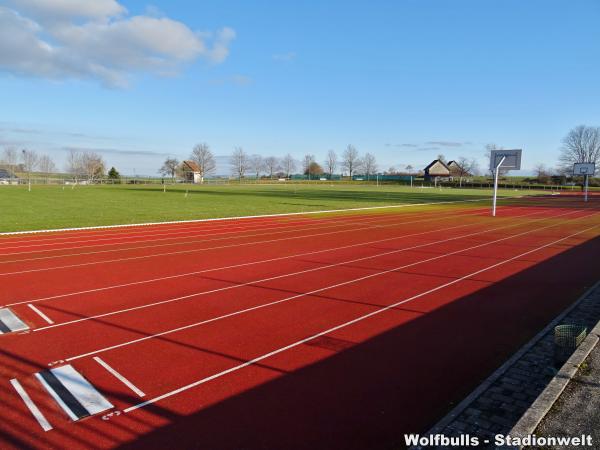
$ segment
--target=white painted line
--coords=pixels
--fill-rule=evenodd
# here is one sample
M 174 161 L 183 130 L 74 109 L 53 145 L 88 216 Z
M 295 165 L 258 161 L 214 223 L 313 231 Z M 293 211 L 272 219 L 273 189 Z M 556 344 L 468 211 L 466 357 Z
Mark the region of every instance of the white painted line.
M 27 306 L 39 315 L 43 319 L 48 323 L 50 324 L 54 324 L 54 321 L 53 321 L 45 314 L 41 311 L 35 306 L 31 304 L 28 304 Z
M 197 292 L 191 294 L 145 304 L 138 306 L 95 315 L 38 328 L 34 329 L 34 333 L 50 329 L 119 314 L 138 310 L 160 305 L 171 303 L 196 297 L 239 288 L 293 276 L 295 276 L 362 261 L 430 246 L 478 235 L 509 228 L 525 225 L 520 223 L 479 231 L 437 241 L 389 251 L 368 256 L 315 267 L 303 270 L 270 277 L 261 279 L 252 280 L 247 282 L 210 290 Z M 475 225 L 469 224 L 452 227 L 448 227 L 443 231 Z M 404 236 L 397 239 L 430 233 L 424 232 Z M 551 217 L 559 217 L 576 213 L 572 211 Z M 538 212 L 532 212 L 518 217 L 523 217 L 535 214 Z M 549 218 L 545 217 L 529 223 L 535 223 Z
M 71 420 L 76 421 L 80 418 L 75 414 L 73 412 L 65 403 L 62 399 L 50 385 L 46 381 L 41 375 L 40 373 L 36 373 L 35 376 L 42 385 L 53 398 L 59 405 L 67 414 Z
M 230 231 L 229 229 L 215 233 L 195 232 L 187 232 L 193 236 L 182 237 L 150 238 L 154 234 L 142 235 L 140 236 L 149 238 L 137 240 L 99 244 L 98 242 L 107 239 L 93 239 L 82 241 L 70 241 L 66 243 L 68 247 L 61 247 L 46 249 L 32 249 L 37 245 L 27 245 L 19 248 L 26 248 L 30 250 L 7 253 L 9 252 L 4 252 L 2 256 L 8 256 L 34 254 L 49 253 L 61 251 L 65 250 L 106 247 L 116 247 L 120 245 L 125 245 L 142 243 L 152 243 L 152 245 L 133 247 L 112 249 L 104 252 L 114 252 L 142 248 L 150 248 L 164 246 L 171 246 L 231 239 L 238 239 L 246 237 L 260 236 L 267 234 L 280 234 L 309 229 L 314 229 L 337 228 L 345 226 L 354 225 L 358 223 L 366 224 L 378 221 L 381 221 L 382 217 L 374 218 L 366 217 L 358 221 L 339 220 L 317 221 L 316 220 L 311 223 L 302 223 L 286 226 L 256 226 L 251 228 L 247 227 L 240 230 L 236 230 Z M 258 230 L 262 231 L 271 230 L 270 233 L 246 234 L 242 234 L 244 233 Z M 205 239 L 212 236 L 233 235 L 221 238 Z M 72 244 L 93 242 L 96 244 L 88 245 L 73 245 Z M 160 244 L 153 244 L 162 241 L 177 241 L 175 242 Z M 397 216 L 393 217 L 387 217 L 388 220 L 398 220 Z M 108 240 L 124 239 L 117 236 Z M 60 244 L 39 244 L 45 246 Z M 196 237 L 201 237 L 202 239 L 191 240 Z M 6 246 L 4 250 L 12 248 Z
M 144 397 L 145 393 L 138 388 L 130 381 L 119 373 L 99 357 L 92 358 L 101 365 L 110 373 L 118 379 L 125 385 L 140 397 Z
M 346 233 L 372 229 L 385 228 L 402 225 L 402 223 L 387 225 L 377 225 L 361 227 L 347 230 L 318 233 L 296 236 L 288 236 L 281 238 L 237 244 L 231 244 L 212 247 L 171 252 L 158 253 L 147 255 L 129 257 L 81 263 L 47 267 L 9 272 L 0 273 L 0 277 L 55 270 L 104 264 L 152 258 L 164 256 L 170 256 L 195 253 L 230 248 L 249 246 L 294 240 L 298 240 L 336 234 Z M 90 252 L 86 253 L 69 255 L 63 255 L 55 257 L 46 257 L 25 259 L 21 260 L 0 262 L 0 264 L 11 263 L 18 263 L 36 260 L 53 259 L 63 256 L 78 256 L 106 252 Z M 423 221 L 435 220 L 439 219 L 428 219 Z
M 411 263 L 389 269 L 324 287 L 267 303 L 262 304 L 252 307 L 204 320 L 191 324 L 157 333 L 92 351 L 63 359 L 66 361 L 72 361 L 97 354 L 135 344 L 162 336 L 171 334 L 200 326 L 235 316 L 272 306 L 332 289 L 352 284 L 425 263 L 441 259 L 457 254 L 486 246 L 492 244 L 513 239 L 516 237 L 540 231 L 546 229 L 558 226 L 562 226 L 566 223 L 563 223 L 550 225 L 509 236 L 480 244 Z M 594 213 L 587 216 L 577 218 L 572 221 L 597 215 L 598 213 Z
M 469 274 L 416 295 L 392 304 L 356 318 L 285 346 L 228 369 L 184 386 L 125 409 L 124 412 L 128 413 L 138 409 L 157 402 L 198 386 L 205 383 L 254 364 L 270 357 L 299 346 L 314 339 L 318 338 L 385 312 L 402 305 L 468 279 L 472 277 L 528 255 L 576 236 L 591 230 L 600 226 L 600 225 L 594 225 L 583 230 L 543 245 Z
M 155 282 L 205 273 L 271 262 L 345 249 L 402 239 L 418 235 L 438 232 L 451 229 L 476 225 L 476 223 L 472 223 L 451 227 L 447 227 L 420 233 L 415 233 L 353 244 L 343 246 L 333 247 L 315 251 L 300 253 L 279 257 L 260 260 L 196 271 L 183 273 L 126 283 L 85 290 L 21 301 L 7 304 L 6 306 L 14 306 L 29 303 L 33 303 L 60 298 L 114 289 Z M 442 220 L 452 216 L 444 216 L 431 219 L 407 222 L 401 224 L 410 224 Z M 526 217 L 540 212 L 536 211 L 535 212 L 511 217 L 515 218 Z M 469 216 L 473 213 L 464 213 L 465 216 Z M 482 211 L 478 209 L 477 212 Z
M 444 204 L 451 204 L 484 201 L 490 201 L 486 198 L 475 199 L 422 203 L 379 206 L 354 208 L 300 212 L 271 214 L 214 218 L 175 221 L 153 222 L 133 224 L 127 224 L 100 226 L 37 230 L 9 232 L 0 233 L 0 236 L 7 236 L 46 233 L 87 230 L 140 227 L 147 226 L 172 224 L 189 223 L 196 223 L 218 221 L 247 220 L 248 219 L 305 215 L 348 212 L 356 211 L 414 207 Z M 518 195 L 520 196 L 501 197 L 501 200 L 528 197 L 531 195 Z
M 12 332 L 21 331 L 29 329 L 29 326 L 22 321 L 8 308 L 2 308 L 0 311 L 0 321 L 2 324 L 1 328 L 5 330 L 0 330 L 0 334 L 5 333 Z
M 49 431 L 53 428 L 41 412 L 37 406 L 31 399 L 20 383 L 17 379 L 11 379 L 10 382 L 25 404 L 32 414 L 44 431 Z
M 60 382 L 91 415 L 113 408 L 113 405 L 101 394 L 78 372 L 70 365 L 66 365 L 50 370 L 53 374 Z

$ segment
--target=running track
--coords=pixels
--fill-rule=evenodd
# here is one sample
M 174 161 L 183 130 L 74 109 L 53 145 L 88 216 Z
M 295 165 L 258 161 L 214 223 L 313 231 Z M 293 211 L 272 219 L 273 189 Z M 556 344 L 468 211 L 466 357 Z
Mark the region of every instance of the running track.
M 0 237 L 0 305 L 10 308 L 31 330 L 0 335 L 0 447 L 107 448 L 124 446 L 138 448 L 399 448 L 403 433 L 424 431 L 600 276 L 600 270 L 592 262 L 600 252 L 600 199 L 594 196 L 586 206 L 578 196 L 563 196 L 523 199 L 501 207 L 497 218 L 489 217 L 488 205 L 472 204 L 315 216 L 273 217 Z M 37 372 L 72 364 L 115 408 L 73 423 L 33 375 Z M 23 400 L 23 390 L 38 410 L 37 420 Z

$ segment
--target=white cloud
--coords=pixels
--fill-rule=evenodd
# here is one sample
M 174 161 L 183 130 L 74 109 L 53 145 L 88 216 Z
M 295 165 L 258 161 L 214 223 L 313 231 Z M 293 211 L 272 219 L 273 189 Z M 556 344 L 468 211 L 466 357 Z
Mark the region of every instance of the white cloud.
M 227 27 L 213 33 L 196 33 L 182 23 L 162 16 L 126 16 L 126 10 L 114 0 L 77 1 L 73 0 L 12 0 L 13 9 L 0 6 L 0 69 L 16 75 L 25 75 L 56 79 L 96 79 L 111 87 L 126 87 L 132 75 L 141 72 L 148 72 L 161 75 L 171 75 L 178 72 L 182 65 L 201 58 L 213 63 L 221 63 L 228 57 L 230 43 L 235 37 L 235 31 Z
M 294 52 L 287 52 L 289 53 L 277 54 L 272 55 L 273 59 L 277 61 L 288 62 L 292 61 L 296 59 L 296 53 Z

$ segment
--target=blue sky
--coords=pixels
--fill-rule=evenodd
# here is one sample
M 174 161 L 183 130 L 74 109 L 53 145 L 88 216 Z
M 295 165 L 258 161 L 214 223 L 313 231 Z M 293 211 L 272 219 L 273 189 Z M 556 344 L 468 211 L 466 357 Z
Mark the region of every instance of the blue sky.
M 473 0 L 333 1 L 157 1 L 151 4 L 137 1 L 96 0 L 105 10 L 87 11 L 88 1 L 26 0 L 0 0 L 0 21 L 30 31 L 12 42 L 0 44 L 0 144 L 32 148 L 51 155 L 62 168 L 67 147 L 95 149 L 123 173 L 154 174 L 167 155 L 186 158 L 195 143 L 207 142 L 221 162 L 218 172 L 227 173 L 226 158 L 236 145 L 251 153 L 280 156 L 289 152 L 299 159 L 308 152 L 322 160 L 329 148 L 341 153 L 348 143 L 376 155 L 380 168 L 412 166 L 423 167 L 440 152 L 450 159 L 461 156 L 477 158 L 484 167 L 483 149 L 486 143 L 524 149 L 523 164 L 526 170 L 541 162 L 551 166 L 556 162 L 561 138 L 576 124 L 600 125 L 600 1 Z M 91 29 L 106 41 L 92 43 L 80 31 Z M 32 42 L 54 48 L 50 53 L 38 54 L 31 49 Z M 149 20 L 131 33 L 130 23 L 140 16 Z M 56 11 L 60 4 L 74 4 L 73 9 Z M 129 28 L 117 35 L 114 24 Z

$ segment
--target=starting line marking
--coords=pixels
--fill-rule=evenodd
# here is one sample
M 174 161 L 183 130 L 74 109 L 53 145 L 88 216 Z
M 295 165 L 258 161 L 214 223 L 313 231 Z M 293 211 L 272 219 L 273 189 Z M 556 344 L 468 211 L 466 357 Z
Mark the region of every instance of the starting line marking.
M 27 393 L 17 379 L 11 379 L 10 382 L 27 407 L 38 422 L 44 431 L 48 431 L 54 429 Z
M 54 322 L 45 314 L 41 311 L 35 306 L 31 304 L 26 305 L 35 312 L 43 319 L 48 323 L 52 325 Z
M 29 326 L 22 321 L 8 308 L 2 308 L 0 311 L 0 334 L 5 334 L 19 331 L 28 330 Z
M 36 373 L 35 376 L 49 393 L 73 421 L 111 409 L 114 406 L 101 394 L 78 372 L 70 365 L 66 365 L 54 369 L 46 370 Z
M 144 397 L 145 393 L 138 388 L 131 382 L 99 357 L 94 357 L 93 359 L 106 369 L 110 373 L 118 379 L 125 385 L 140 397 Z
M 215 374 L 166 393 L 125 409 L 124 412 L 128 413 L 170 397 L 210 381 L 254 364 L 270 357 L 301 345 L 312 340 L 336 331 L 382 313 L 419 298 L 465 280 L 472 277 L 525 256 L 591 230 L 598 227 L 600 225 L 594 225 L 583 230 L 543 245 L 505 260 L 474 272 L 411 297 L 400 301 L 356 318 L 313 335 L 293 343 L 257 357 L 253 359 Z

